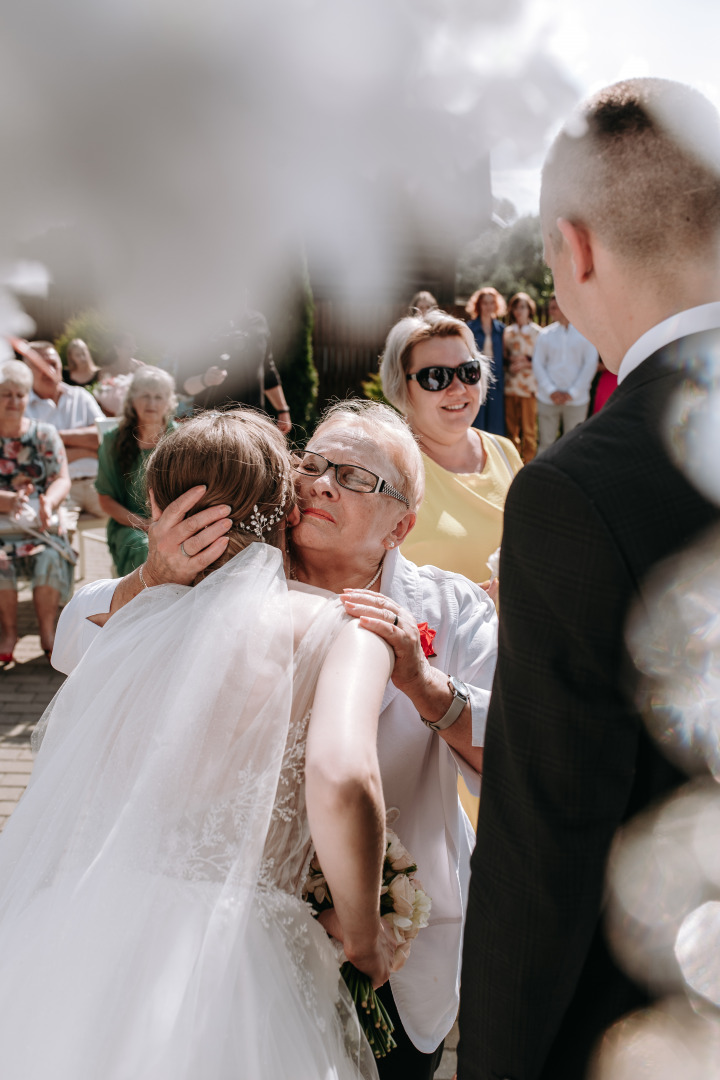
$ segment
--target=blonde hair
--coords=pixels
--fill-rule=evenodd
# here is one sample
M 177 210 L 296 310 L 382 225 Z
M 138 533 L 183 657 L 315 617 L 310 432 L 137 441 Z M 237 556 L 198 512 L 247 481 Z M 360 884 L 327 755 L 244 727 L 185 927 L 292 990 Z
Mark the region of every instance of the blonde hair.
M 407 413 L 409 402 L 406 376 L 413 347 L 419 343 L 437 338 L 459 337 L 465 342 L 472 358 L 481 361 L 481 404 L 485 400 L 492 377 L 489 362 L 478 350 L 474 336 L 466 323 L 442 311 L 432 309 L 423 316 L 406 317 L 394 325 L 388 335 L 380 364 L 380 370 L 383 392 L 388 400 L 403 413 Z
M 79 347 L 83 347 L 87 352 L 91 365 L 95 370 L 99 370 L 95 364 L 89 348 L 86 342 L 80 338 L 73 338 L 68 344 L 66 350 L 66 356 L 67 366 L 71 374 L 75 369 L 75 362 L 73 358 L 74 351 Z
M 259 540 L 277 547 L 285 518 L 292 510 L 295 500 L 289 454 L 284 437 L 269 417 L 249 409 L 238 409 L 219 413 L 203 413 L 163 436 L 148 460 L 145 475 L 146 488 L 152 491 L 158 509 L 163 510 L 186 490 L 197 485 L 206 485 L 206 492 L 192 510 L 191 516 L 211 505 L 228 504 L 233 524 L 228 534 L 229 542 L 224 553 L 197 577 L 197 581 L 222 565 L 250 544 Z
M 416 512 L 424 496 L 425 478 L 422 456 L 415 437 L 406 421 L 399 413 L 380 402 L 362 399 L 349 399 L 331 404 L 324 412 L 315 430 L 315 436 L 323 428 L 332 424 L 359 424 L 387 454 L 397 474 L 392 478 L 393 486 L 408 498 L 410 511 Z

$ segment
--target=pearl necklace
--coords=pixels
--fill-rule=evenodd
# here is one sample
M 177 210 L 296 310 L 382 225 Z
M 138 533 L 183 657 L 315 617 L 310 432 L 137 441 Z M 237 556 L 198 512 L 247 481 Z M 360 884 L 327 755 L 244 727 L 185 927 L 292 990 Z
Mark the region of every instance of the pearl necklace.
M 383 566 L 383 561 L 382 559 L 376 572 L 369 582 L 363 588 L 366 590 L 373 586 L 380 576 Z M 293 563 L 290 564 L 289 574 L 290 580 L 298 581 L 295 571 Z

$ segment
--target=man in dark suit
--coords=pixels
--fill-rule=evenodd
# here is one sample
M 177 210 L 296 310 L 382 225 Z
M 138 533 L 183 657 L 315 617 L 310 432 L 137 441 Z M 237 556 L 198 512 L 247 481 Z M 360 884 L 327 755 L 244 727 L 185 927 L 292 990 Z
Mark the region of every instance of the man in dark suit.
M 701 495 L 672 448 L 683 444 L 672 407 L 680 390 L 699 400 L 711 387 L 720 357 L 720 129 L 718 114 L 700 94 L 678 84 L 649 79 L 616 84 L 592 98 L 557 137 L 544 168 L 541 203 L 545 249 L 562 309 L 619 377 L 619 386 L 602 411 L 562 439 L 518 474 L 507 499 L 501 561 L 502 601 L 499 656 L 487 729 L 483 788 L 466 924 L 460 1011 L 459 1080 L 581 1080 L 598 1038 L 616 1019 L 647 1000 L 647 990 L 631 982 L 615 964 L 604 942 L 601 921 L 605 865 L 613 837 L 620 823 L 676 786 L 683 778 L 653 747 L 636 706 L 638 679 L 623 638 L 626 622 L 654 565 L 689 545 L 718 521 L 718 509 Z

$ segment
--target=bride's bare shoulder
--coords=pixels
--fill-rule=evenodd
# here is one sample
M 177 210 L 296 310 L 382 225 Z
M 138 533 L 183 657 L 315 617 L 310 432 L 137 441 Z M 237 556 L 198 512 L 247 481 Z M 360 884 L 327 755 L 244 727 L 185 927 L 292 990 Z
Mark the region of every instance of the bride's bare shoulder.
M 298 582 L 289 582 L 289 594 L 294 626 L 294 645 L 297 646 L 309 627 L 328 603 L 336 600 L 336 594 Z

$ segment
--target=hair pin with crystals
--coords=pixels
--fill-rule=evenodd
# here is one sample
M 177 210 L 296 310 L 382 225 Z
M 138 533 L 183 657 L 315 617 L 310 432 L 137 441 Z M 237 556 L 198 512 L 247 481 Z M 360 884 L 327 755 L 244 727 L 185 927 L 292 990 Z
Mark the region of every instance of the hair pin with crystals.
M 261 542 L 265 542 L 264 533 L 269 532 L 274 525 L 281 520 L 287 499 L 288 489 L 288 477 L 282 476 L 282 491 L 280 501 L 275 509 L 269 516 L 260 512 L 257 504 L 253 506 L 253 511 L 247 522 L 242 521 L 237 523 L 238 528 L 256 535 Z

